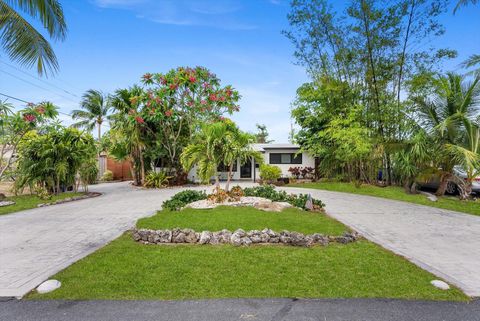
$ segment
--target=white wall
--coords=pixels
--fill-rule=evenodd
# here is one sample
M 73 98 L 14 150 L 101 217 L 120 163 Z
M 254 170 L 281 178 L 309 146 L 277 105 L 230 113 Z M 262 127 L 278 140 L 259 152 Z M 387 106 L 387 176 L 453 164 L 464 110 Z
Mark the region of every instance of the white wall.
M 282 170 L 282 177 L 290 177 L 291 173 L 287 170 L 291 167 L 310 167 L 315 168 L 315 159 L 307 153 L 303 152 L 302 155 L 302 164 L 271 164 L 278 167 Z M 291 153 L 296 154 L 298 151 L 298 149 L 266 149 L 264 155 L 264 160 L 266 164 L 270 164 L 269 162 L 270 158 L 270 153 Z M 258 178 L 258 172 L 257 175 Z
M 277 166 L 282 170 L 282 177 L 290 177 L 291 173 L 287 170 L 291 167 L 315 167 L 315 159 L 307 153 L 302 153 L 302 164 L 271 164 Z M 265 164 L 269 164 L 270 153 L 292 153 L 294 154 L 298 152 L 298 149 L 266 149 L 263 155 Z M 200 182 L 200 181 L 196 172 L 198 167 L 196 165 L 188 172 L 188 180 L 195 182 Z M 253 161 L 252 163 L 252 175 L 251 179 L 245 179 L 248 180 L 253 180 L 254 176 L 258 179 L 260 178 L 259 174 L 259 169 L 254 169 Z M 237 170 L 233 174 L 233 180 L 240 180 L 240 166 L 237 161 Z M 227 172 L 221 172 L 220 175 L 221 180 L 226 180 L 227 176 Z M 254 175 L 253 171 L 256 171 L 255 175 Z

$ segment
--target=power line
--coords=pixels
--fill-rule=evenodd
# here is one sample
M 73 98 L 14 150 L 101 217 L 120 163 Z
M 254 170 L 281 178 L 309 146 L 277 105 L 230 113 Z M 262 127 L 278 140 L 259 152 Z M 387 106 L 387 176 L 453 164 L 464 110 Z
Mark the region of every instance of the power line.
M 22 73 L 30 77 L 46 84 L 53 87 L 58 89 L 65 93 L 75 97 L 78 98 L 79 98 L 79 96 L 55 84 L 48 82 L 45 80 L 30 74 L 23 70 L 19 68 L 0 59 L 0 63 L 1 63 Z
M 8 98 L 13 99 L 17 101 L 19 101 L 23 103 L 29 104 L 32 102 L 29 102 L 20 98 L 16 97 L 6 94 L 0 92 L 0 95 Z M 60 114 L 71 117 L 73 118 L 71 114 L 62 112 L 60 111 L 56 111 Z M 107 124 L 103 124 L 101 125 L 108 127 L 106 128 L 110 128 L 111 127 Z
M 46 88 L 34 83 L 17 76 L 7 71 L 3 70 L 0 69 L 0 72 L 2 72 L 10 76 L 26 83 L 33 86 L 46 91 L 63 98 L 75 103 L 76 104 L 79 102 L 71 99 L 60 94 L 54 92 L 49 89 Z

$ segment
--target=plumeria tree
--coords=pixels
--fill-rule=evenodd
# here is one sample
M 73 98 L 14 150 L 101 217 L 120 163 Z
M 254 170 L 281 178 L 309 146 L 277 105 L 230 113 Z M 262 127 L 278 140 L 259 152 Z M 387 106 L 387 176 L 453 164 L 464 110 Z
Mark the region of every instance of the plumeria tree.
M 11 169 L 14 162 L 18 146 L 24 137 L 31 131 L 39 128 L 51 120 L 57 117 L 58 114 L 57 109 L 51 102 L 42 102 L 37 104 L 29 103 L 24 110 L 13 113 L 10 108 L 3 108 L 3 112 L 0 112 L 0 180 L 4 179 L 7 174 Z
M 142 82 L 146 87 L 143 95 L 130 98 L 133 104 L 141 103 L 142 108 L 137 111 L 132 109 L 130 115 L 135 121 L 149 128 L 150 133 L 154 133 L 165 152 L 165 157 L 171 170 L 178 175 L 183 171 L 179 161 L 180 154 L 185 146 L 189 143 L 192 136 L 198 130 L 203 122 L 221 119 L 223 114 L 231 114 L 239 109 L 238 103 L 240 96 L 238 92 L 229 85 L 223 86 L 217 76 L 204 67 L 179 67 L 164 74 L 160 73 L 153 74 L 148 73 L 143 76 Z

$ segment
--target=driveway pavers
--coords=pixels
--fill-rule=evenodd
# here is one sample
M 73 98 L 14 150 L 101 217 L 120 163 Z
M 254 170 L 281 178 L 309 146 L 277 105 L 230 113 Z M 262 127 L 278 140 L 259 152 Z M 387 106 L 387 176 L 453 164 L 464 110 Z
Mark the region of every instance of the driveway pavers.
M 152 190 L 134 188 L 126 182 L 94 185 L 90 190 L 104 193 L 100 197 L 52 206 L 34 209 L 0 216 L 0 297 L 21 297 L 52 275 L 103 246 L 134 226 L 139 218 L 152 215 L 161 207 L 162 203 L 183 188 Z M 454 284 L 471 296 L 480 296 L 480 217 L 424 206 L 373 197 L 308 189 L 290 188 L 282 188 L 290 192 L 310 193 L 314 197 L 322 199 L 327 205 L 327 212 L 333 217 L 357 230 L 367 238 L 398 254 L 403 256 L 423 268 Z M 194 187 L 204 191 L 207 187 Z

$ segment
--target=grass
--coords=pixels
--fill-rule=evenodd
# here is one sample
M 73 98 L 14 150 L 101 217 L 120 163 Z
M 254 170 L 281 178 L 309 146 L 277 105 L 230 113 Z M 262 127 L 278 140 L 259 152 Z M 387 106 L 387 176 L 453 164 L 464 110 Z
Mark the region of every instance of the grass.
M 50 200 L 43 200 L 35 195 L 23 195 L 17 196 L 7 197 L 7 200 L 15 201 L 16 203 L 12 205 L 0 207 L 0 215 L 8 214 L 24 210 L 35 208 L 39 205 L 38 204 L 56 201 L 71 197 L 82 195 L 84 193 L 65 192 L 67 193 L 62 193 L 58 195 L 53 195 Z
M 62 287 L 50 293 L 41 295 L 35 292 L 29 294 L 29 299 L 158 299 L 165 300 L 215 298 L 269 298 L 278 297 L 319 298 L 391 298 L 464 301 L 469 300 L 463 293 L 454 287 L 447 291 L 438 290 L 429 283 L 436 277 L 405 260 L 365 240 L 345 245 L 333 244 L 326 247 L 317 246 L 310 248 L 283 246 L 267 246 L 235 247 L 228 245 L 145 245 L 133 241 L 130 233 L 126 234 L 52 277 L 62 282 Z M 240 227 L 245 229 L 269 227 L 307 232 L 311 231 L 337 233 L 346 229 L 342 224 L 322 214 L 290 210 L 280 213 L 261 212 L 251 208 L 243 209 L 222 207 L 212 210 L 189 210 L 178 212 L 160 212 L 152 218 L 142 220 L 137 224 L 142 227 L 161 228 L 176 226 L 186 226 L 197 229 L 219 230 L 226 227 L 233 229 Z
M 161 211 L 154 216 L 142 219 L 137 222 L 137 227 L 154 229 L 191 228 L 197 231 L 209 230 L 212 231 L 219 231 L 226 228 L 233 231 L 239 228 L 246 230 L 261 230 L 265 228 L 270 228 L 278 232 L 284 229 L 309 234 L 317 232 L 332 235 L 337 235 L 344 232 L 348 229 L 338 222 L 331 219 L 321 213 L 303 211 L 295 208 L 290 208 L 280 212 L 268 212 L 262 211 L 249 207 L 232 207 L 222 206 L 212 210 L 205 210 L 185 209 L 179 212 Z
M 373 196 L 408 202 L 418 204 L 439 208 L 461 212 L 476 215 L 480 215 L 480 203 L 475 201 L 460 201 L 457 197 L 451 196 L 445 196 L 440 198 L 435 202 L 428 200 L 424 195 L 418 194 L 407 194 L 403 188 L 395 186 L 384 187 L 380 187 L 364 184 L 357 188 L 353 183 L 335 182 L 330 182 L 326 181 L 323 182 L 291 184 L 287 187 L 293 187 L 310 188 L 324 190 L 350 193 Z

